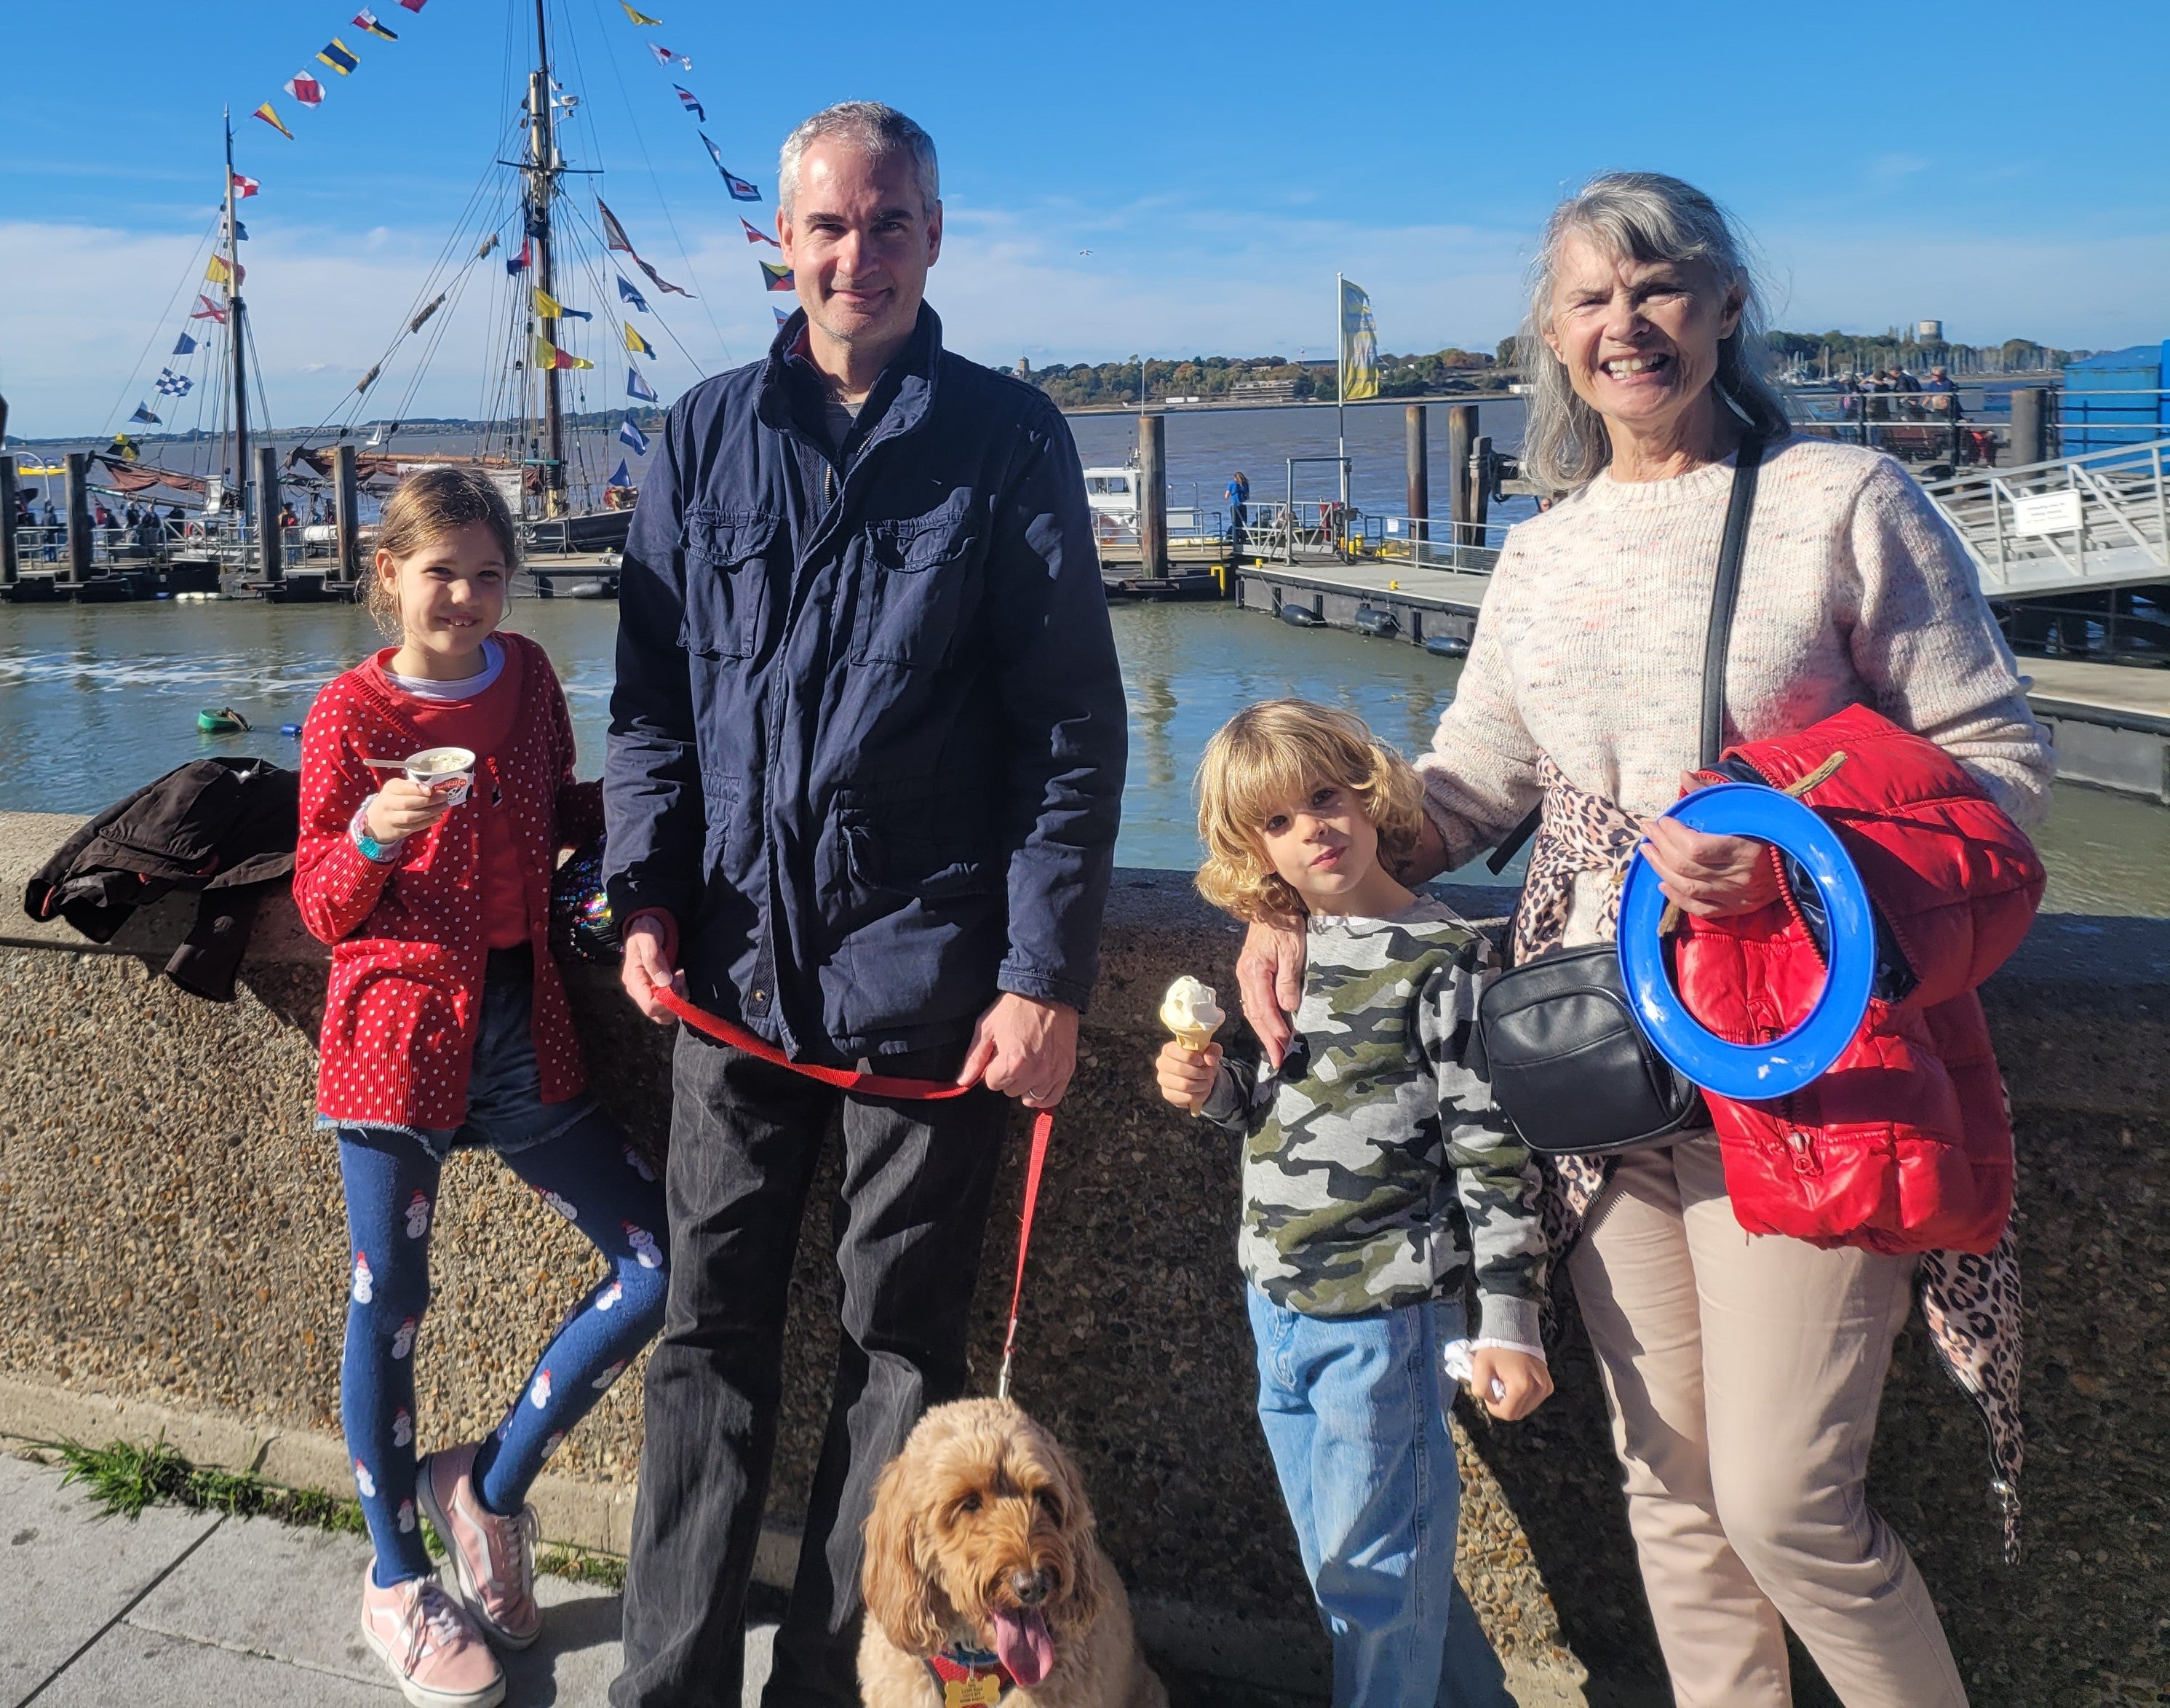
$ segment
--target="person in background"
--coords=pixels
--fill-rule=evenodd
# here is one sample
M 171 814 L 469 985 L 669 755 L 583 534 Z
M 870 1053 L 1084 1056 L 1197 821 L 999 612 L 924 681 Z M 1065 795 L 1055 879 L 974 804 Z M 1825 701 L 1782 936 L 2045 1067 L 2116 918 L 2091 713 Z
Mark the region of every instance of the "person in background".
M 1231 561 L 1232 565 L 1240 567 L 1243 560 L 1244 534 L 1244 507 L 1249 501 L 1250 485 L 1246 474 L 1238 469 L 1231 477 L 1226 488 L 1226 496 L 1230 519 Z
M 61 541 L 61 524 L 56 508 L 51 498 L 46 496 L 41 505 L 40 513 L 40 526 L 44 532 L 42 560 L 48 562 L 56 561 Z

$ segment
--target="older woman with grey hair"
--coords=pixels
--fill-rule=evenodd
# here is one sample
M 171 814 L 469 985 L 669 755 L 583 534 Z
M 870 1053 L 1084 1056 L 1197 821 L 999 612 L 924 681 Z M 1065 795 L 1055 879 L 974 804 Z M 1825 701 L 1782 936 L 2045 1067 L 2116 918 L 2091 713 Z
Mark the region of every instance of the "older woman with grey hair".
M 1697 833 L 1660 818 L 1697 759 L 1706 627 L 1738 449 L 1750 436 L 1765 447 L 1732 630 L 1723 716 L 1728 744 L 1794 733 L 1858 704 L 1940 745 L 2019 822 L 2038 819 L 2049 800 L 2052 757 L 1961 547 L 1910 476 L 1886 455 L 1794 436 L 1766 379 L 1756 292 L 1740 240 L 1708 195 L 1657 174 L 1599 177 L 1553 213 L 1537 261 L 1522 352 L 1532 384 L 1524 471 L 1564 497 L 1508 536 L 1459 686 L 1424 761 L 1429 832 L 1412 877 L 1457 867 L 1503 839 L 1542 799 L 1547 808 L 1515 934 L 1518 958 L 1610 938 L 1621 871 L 1640 837 L 1671 898 L 1699 917 L 1742 915 L 1776 899 L 1774 868 L 1761 843 Z M 1783 1625 L 1790 1624 L 1848 1708 L 1949 1708 L 1966 1699 L 1932 1601 L 1902 1542 L 1865 1502 L 1865 1466 L 1894 1339 L 1912 1302 L 1916 1258 L 1745 1234 L 1733 1216 L 1716 1139 L 1708 1130 L 1600 1165 L 1565 1160 L 1549 1183 L 1579 1304 L 1602 1368 L 1643 1576 L 1677 1701 L 1686 1708 L 1781 1708 L 1791 1700 Z M 1257 926 L 1241 962 L 1246 1011 L 1275 1060 L 1286 1041 L 1301 966 L 1301 938 Z

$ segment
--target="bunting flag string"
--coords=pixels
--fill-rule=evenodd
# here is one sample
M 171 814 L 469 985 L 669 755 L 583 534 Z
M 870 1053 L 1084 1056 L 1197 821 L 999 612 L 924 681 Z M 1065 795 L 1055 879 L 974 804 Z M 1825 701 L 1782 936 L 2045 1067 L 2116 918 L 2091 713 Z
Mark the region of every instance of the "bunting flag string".
M 162 425 L 162 418 L 150 410 L 147 403 L 140 403 L 130 418 L 130 421 L 155 425 Z
M 323 99 L 323 87 L 313 75 L 307 72 L 299 72 L 283 86 L 286 92 L 305 108 L 313 109 L 321 104 Z
M 210 319 L 222 324 L 226 322 L 226 310 L 213 302 L 208 296 L 199 293 L 199 308 L 188 317 L 192 319 Z
M 706 147 L 732 198 L 740 201 L 758 201 L 762 199 L 759 189 L 750 182 L 735 175 L 724 166 L 720 149 L 704 132 L 697 131 L 697 134 Z
M 197 341 L 184 330 L 179 336 L 176 345 L 171 354 L 174 356 L 184 356 L 193 353 L 198 347 Z
M 692 298 L 694 293 L 666 281 L 635 251 L 619 220 L 598 196 L 596 203 L 603 224 L 607 249 L 623 252 L 631 256 L 635 264 L 660 290 Z
M 560 348 L 550 340 L 537 335 L 533 341 L 533 364 L 539 368 L 566 370 L 592 369 L 596 364 Z
M 193 382 L 189 377 L 175 373 L 170 367 L 162 367 L 154 388 L 161 394 L 169 396 L 184 396 L 192 387 Z
M 237 265 L 230 267 L 224 256 L 213 252 L 207 263 L 205 276 L 211 283 L 230 284 L 237 289 L 245 282 L 245 268 Z
M 675 62 L 687 71 L 693 69 L 690 56 L 679 55 L 669 48 L 651 41 L 649 45 L 651 51 L 657 58 L 659 64 L 667 68 Z
M 649 16 L 639 11 L 625 0 L 619 1 L 629 20 L 636 26 L 649 27 L 660 27 L 663 22 L 660 19 Z
M 573 319 L 586 321 L 591 320 L 592 315 L 590 312 L 569 308 L 538 286 L 532 287 L 533 308 L 537 318 L 545 319 Z
M 653 356 L 654 348 L 629 322 L 623 322 L 623 329 L 625 347 L 630 354 Z
M 230 169 L 231 184 L 237 199 L 245 199 L 257 195 L 261 190 L 259 181 Z
M 280 119 L 270 101 L 266 100 L 253 111 L 253 115 L 265 122 L 289 140 L 294 140 L 293 134 Z
M 625 488 L 632 485 L 627 460 L 623 458 L 610 479 L 609 485 L 614 487 Z
M 764 276 L 766 290 L 772 292 L 792 292 L 796 288 L 794 270 L 788 265 L 762 261 L 758 264 Z
M 324 48 L 319 50 L 315 56 L 319 62 L 331 67 L 343 76 L 350 74 L 359 65 L 358 56 L 335 36 Z
M 643 297 L 622 275 L 614 275 L 621 300 L 630 303 L 638 311 L 645 313 L 652 312 Z
M 524 239 L 521 249 L 516 255 L 507 256 L 505 265 L 508 276 L 517 276 L 532 264 L 532 237 Z
M 629 397 L 651 403 L 660 401 L 657 394 L 636 367 L 629 365 L 627 371 L 627 390 Z
M 382 24 L 371 10 L 365 8 L 351 20 L 354 26 L 387 41 L 396 41 L 398 38 L 396 33 Z
M 777 305 L 772 305 L 772 309 L 777 326 L 780 329 L 790 320 L 792 312 Z
M 769 233 L 755 226 L 741 216 L 741 225 L 748 243 L 764 243 L 774 247 L 782 248 L 779 240 Z
M 637 455 L 646 455 L 649 447 L 649 442 L 646 436 L 642 433 L 629 412 L 624 418 L 618 436 L 620 442 L 625 444 Z
M 690 91 L 674 83 L 672 86 L 685 109 L 701 122 L 706 122 L 705 109 L 698 99 Z

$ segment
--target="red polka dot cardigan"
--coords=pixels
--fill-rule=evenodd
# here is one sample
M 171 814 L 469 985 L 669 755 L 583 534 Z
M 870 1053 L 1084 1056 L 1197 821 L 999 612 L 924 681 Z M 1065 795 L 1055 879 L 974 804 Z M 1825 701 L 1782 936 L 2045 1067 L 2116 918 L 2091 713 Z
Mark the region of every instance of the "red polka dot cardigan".
M 399 759 L 429 745 L 375 659 L 339 676 L 320 692 L 305 722 L 294 897 L 307 929 L 334 948 L 320 1043 L 318 1113 L 334 1121 L 449 1129 L 462 1123 L 484 983 L 481 841 L 477 813 L 457 807 L 385 863 L 366 859 L 350 838 L 350 822 L 381 779 L 364 759 Z M 542 648 L 522 636 L 505 632 L 497 638 L 520 656 L 522 699 L 506 751 L 478 758 L 474 794 L 510 808 L 535 952 L 532 1032 L 545 1102 L 564 1101 L 583 1090 L 585 1079 L 561 975 L 548 948 L 548 895 L 558 854 L 601 828 L 600 784 L 574 782 L 575 743 L 564 693 Z

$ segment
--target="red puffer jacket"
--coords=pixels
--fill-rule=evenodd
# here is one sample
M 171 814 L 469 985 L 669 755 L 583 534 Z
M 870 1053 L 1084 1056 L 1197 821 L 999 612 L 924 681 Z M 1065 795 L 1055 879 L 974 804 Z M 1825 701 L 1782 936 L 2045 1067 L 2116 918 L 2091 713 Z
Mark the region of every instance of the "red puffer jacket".
M 1788 787 L 1842 752 L 1836 771 L 1801 795 L 1837 831 L 1888 930 L 1886 958 L 1904 961 L 1892 1001 L 1873 997 L 1860 1031 L 1830 1071 L 1793 1096 L 1761 1103 L 1707 1096 L 1720 1142 L 1735 1218 L 1746 1230 L 1891 1253 L 1936 1250 L 1987 1252 L 1998 1242 L 2011 1210 L 2013 1166 L 2010 1121 L 1982 1008 L 1975 992 L 2026 936 L 2044 890 L 2044 870 L 2028 839 L 1948 752 L 1864 707 L 1853 706 L 1796 735 L 1742 745 L 1727 753 L 1776 787 Z M 1681 1000 L 1718 1036 L 1742 1043 L 1776 1038 L 1803 1020 L 1823 983 L 1825 962 L 1776 849 L 1784 897 L 1761 912 L 1718 921 L 1687 920 L 1676 961 Z

